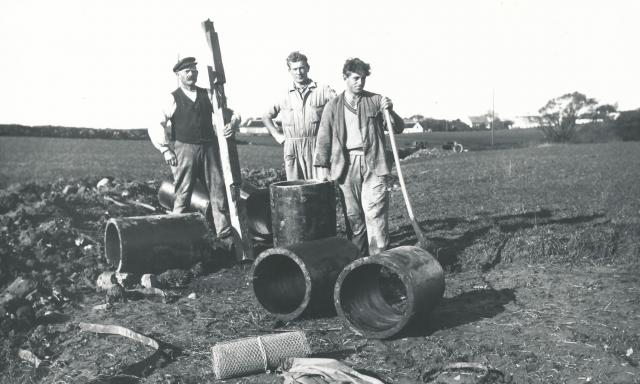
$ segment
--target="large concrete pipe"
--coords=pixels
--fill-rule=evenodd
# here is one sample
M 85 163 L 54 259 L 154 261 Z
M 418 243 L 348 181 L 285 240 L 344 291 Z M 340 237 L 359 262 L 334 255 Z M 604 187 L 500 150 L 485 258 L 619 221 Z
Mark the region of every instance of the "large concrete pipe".
M 197 183 L 192 194 L 190 202 L 190 209 L 196 212 L 199 212 L 209 218 L 211 214 L 211 208 L 209 198 L 203 186 L 199 183 Z M 173 209 L 175 198 L 175 189 L 172 181 L 163 180 L 158 191 L 158 201 L 161 206 L 170 211 Z
M 262 252 L 254 262 L 252 269 L 252 277 L 254 294 L 261 306 L 281 320 L 288 321 L 303 315 L 320 315 L 334 312 L 333 303 L 333 288 L 340 272 L 347 265 L 358 257 L 358 249 L 354 244 L 343 238 L 332 237 L 329 238 L 270 249 Z
M 393 336 L 408 326 L 422 322 L 443 297 L 445 287 L 444 276 L 442 268 L 436 259 L 423 249 L 413 246 L 401 246 L 375 255 L 359 259 L 350 264 L 340 273 L 335 286 L 334 296 L 336 311 L 353 329 L 370 338 L 384 338 Z
M 270 184 L 271 200 L 271 212 L 273 227 L 274 246 L 279 247 L 330 237 L 336 235 L 336 212 L 335 189 L 332 181 L 305 180 L 287 181 Z
M 241 186 L 240 191 L 240 200 L 241 204 L 245 204 L 249 228 L 252 235 L 261 240 L 270 240 L 272 235 L 272 229 L 271 212 L 269 200 L 269 189 L 265 188 L 259 188 L 245 181 Z M 209 221 L 211 217 L 211 205 L 206 191 L 202 185 L 198 183 L 195 187 L 190 202 L 190 206 L 191 210 L 202 213 Z M 161 206 L 169 210 L 172 210 L 175 199 L 175 192 L 173 182 L 166 180 L 162 182 L 158 192 L 158 200 Z
M 199 213 L 187 213 L 183 214 L 157 215 L 121 218 L 111 218 L 106 225 L 104 239 L 106 259 L 115 267 L 117 272 L 144 273 L 156 273 L 175 268 L 188 268 L 212 251 L 207 241 L 207 237 L 211 232 L 203 215 Z

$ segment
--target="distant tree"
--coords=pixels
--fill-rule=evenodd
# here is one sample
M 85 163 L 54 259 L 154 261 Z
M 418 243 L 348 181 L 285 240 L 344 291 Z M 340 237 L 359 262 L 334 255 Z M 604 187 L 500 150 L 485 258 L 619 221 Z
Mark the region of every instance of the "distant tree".
M 593 114 L 592 115 L 592 120 L 595 122 L 599 120 L 603 121 L 607 121 L 610 120 L 610 114 L 617 112 L 617 105 L 605 104 L 603 104 L 596 107 Z
M 615 120 L 614 125 L 614 129 L 617 135 L 625 141 L 640 140 L 640 109 L 636 109 L 638 110 L 624 111 L 620 112 L 620 116 Z
M 567 142 L 575 136 L 576 132 L 576 121 L 578 117 L 586 113 L 592 109 L 597 105 L 597 99 L 589 98 L 583 94 L 578 92 L 573 92 L 552 99 L 543 107 L 539 111 L 542 123 L 542 130 L 546 140 L 552 142 Z
M 410 117 L 409 116 L 409 120 L 417 122 L 419 122 L 425 119 L 425 117 L 424 116 L 420 114 L 417 114 Z

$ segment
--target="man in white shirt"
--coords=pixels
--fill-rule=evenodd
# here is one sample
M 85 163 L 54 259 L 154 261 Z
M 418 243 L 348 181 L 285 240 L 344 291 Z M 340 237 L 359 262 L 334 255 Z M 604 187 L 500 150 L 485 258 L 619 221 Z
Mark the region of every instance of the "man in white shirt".
M 149 135 L 153 144 L 163 155 L 165 161 L 171 168 L 174 177 L 175 197 L 173 213 L 181 213 L 188 209 L 195 183 L 200 180 L 208 192 L 212 210 L 213 220 L 218 238 L 222 240 L 230 247 L 232 241 L 230 220 L 227 213 L 225 186 L 220 163 L 218 143 L 212 121 L 213 106 L 207 90 L 196 86 L 198 73 L 196 60 L 192 57 L 186 57 L 176 63 L 173 70 L 179 81 L 179 87 L 171 93 L 166 105 L 163 109 L 160 125 L 149 128 Z M 239 125 L 239 117 L 234 115 L 224 127 L 224 136 L 228 138 L 234 136 L 234 128 Z

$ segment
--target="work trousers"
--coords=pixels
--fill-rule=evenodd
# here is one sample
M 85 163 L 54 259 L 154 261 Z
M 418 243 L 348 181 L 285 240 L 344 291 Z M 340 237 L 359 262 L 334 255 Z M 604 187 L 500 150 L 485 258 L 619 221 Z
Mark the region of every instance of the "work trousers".
M 346 209 L 347 225 L 347 234 L 350 239 L 358 248 L 361 256 L 374 255 L 388 248 L 389 243 L 388 226 L 388 212 L 389 202 L 385 176 L 379 176 L 369 169 L 362 154 L 350 154 L 347 173 L 342 182 L 338 183 L 341 191 L 343 205 Z
M 175 199 L 173 213 L 181 213 L 188 210 L 192 193 L 198 180 L 202 182 L 208 192 L 214 224 L 218 238 L 231 234 L 231 226 L 227 211 L 225 185 L 222 173 L 217 144 L 213 142 L 207 142 L 199 144 L 192 144 L 176 141 L 173 148 L 177 158 L 177 166 L 171 167 L 174 177 Z
M 285 138 L 284 149 L 284 162 L 287 181 L 296 180 L 307 180 L 317 178 L 317 172 L 316 167 L 313 166 L 313 155 L 316 139 L 313 135 L 309 137 L 291 138 Z

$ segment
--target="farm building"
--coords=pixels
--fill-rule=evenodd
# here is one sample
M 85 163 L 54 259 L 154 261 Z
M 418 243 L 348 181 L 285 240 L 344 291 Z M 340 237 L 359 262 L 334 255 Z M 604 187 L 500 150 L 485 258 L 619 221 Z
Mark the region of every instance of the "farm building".
M 540 127 L 541 123 L 540 122 L 540 116 L 517 116 L 511 119 L 513 122 L 511 129 L 520 129 L 535 128 Z
M 470 126 L 473 129 L 490 129 L 491 125 L 491 119 L 489 116 L 485 115 L 480 115 L 482 116 L 468 116 L 467 118 L 463 119 L 463 122 Z
M 404 125 L 404 129 L 403 133 L 420 133 L 425 132 L 425 130 L 422 125 L 418 122 L 410 121 L 405 121 Z

